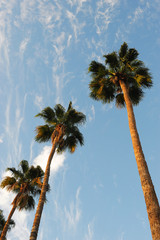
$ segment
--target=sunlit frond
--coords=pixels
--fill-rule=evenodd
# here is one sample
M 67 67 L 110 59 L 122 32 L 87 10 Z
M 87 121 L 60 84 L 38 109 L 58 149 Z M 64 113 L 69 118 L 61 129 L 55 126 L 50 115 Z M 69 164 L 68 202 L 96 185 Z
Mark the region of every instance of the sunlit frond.
M 36 133 L 35 140 L 38 142 L 46 142 L 50 140 L 51 138 L 52 132 L 54 131 L 54 127 L 50 127 L 49 125 L 40 125 L 42 126 L 38 126 L 36 129 Z

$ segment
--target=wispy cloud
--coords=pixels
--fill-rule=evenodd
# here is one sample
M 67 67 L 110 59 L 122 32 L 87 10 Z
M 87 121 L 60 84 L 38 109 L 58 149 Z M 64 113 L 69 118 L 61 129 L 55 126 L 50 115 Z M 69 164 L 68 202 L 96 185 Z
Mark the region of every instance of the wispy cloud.
M 68 10 L 67 9 L 66 14 L 68 18 L 70 23 L 73 30 L 76 41 L 78 40 L 78 36 L 82 34 L 83 31 L 82 31 L 85 25 L 86 25 L 85 21 L 81 22 L 80 23 L 76 15 L 72 12 Z
M 131 19 L 130 24 L 132 24 L 139 20 L 140 19 L 144 18 L 143 17 L 144 9 L 140 8 L 142 7 L 137 7 L 133 14 L 133 16 L 130 16 L 127 18 Z
M 96 30 L 97 34 L 105 33 L 103 32 L 106 31 L 110 22 L 111 22 L 112 18 L 114 15 L 112 13 L 115 8 L 119 2 L 119 0 L 101 0 L 97 1 L 97 7 L 95 15 L 95 24 L 97 31 Z
M 85 236 L 85 240 L 92 240 L 94 235 L 94 224 L 93 220 L 90 224 L 89 222 L 87 229 L 88 227 L 88 231 L 86 235 Z
M 77 189 L 75 202 L 71 202 L 68 210 L 66 206 L 65 206 L 64 210 L 66 219 L 67 219 L 68 224 L 67 224 L 69 228 L 75 229 L 80 219 L 81 215 L 80 203 L 79 196 L 81 187 L 80 189 L 80 187 Z
M 27 36 L 21 43 L 19 49 L 19 53 L 21 58 L 23 58 L 24 53 L 28 44 L 30 40 L 29 36 L 28 38 Z
M 36 95 L 35 98 L 34 104 L 41 110 L 42 110 L 43 106 L 43 97 L 41 96 Z
M 88 116 L 90 122 L 91 121 L 95 119 L 95 108 L 93 104 L 91 107 L 91 112 Z

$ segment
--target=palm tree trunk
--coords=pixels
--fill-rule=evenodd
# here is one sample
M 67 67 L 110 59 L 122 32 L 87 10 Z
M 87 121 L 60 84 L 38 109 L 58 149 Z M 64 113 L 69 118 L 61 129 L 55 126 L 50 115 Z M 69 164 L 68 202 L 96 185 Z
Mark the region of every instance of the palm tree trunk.
M 1 235 L 0 240 L 5 240 L 6 238 L 6 234 L 8 229 L 9 223 L 16 209 L 16 204 L 13 204 L 13 206 L 11 210 L 7 220 L 4 227 L 2 232 Z
M 48 159 L 44 176 L 43 184 L 42 187 L 36 212 L 33 224 L 30 236 L 30 240 L 36 240 L 37 238 L 39 226 L 43 209 L 44 204 L 46 195 L 47 187 L 48 189 L 48 184 L 50 173 L 50 167 L 52 159 L 56 149 L 58 143 L 63 134 L 63 125 L 62 127 L 61 125 L 59 130 L 55 129 L 55 130 L 53 133 L 52 144 L 52 148 Z
M 126 85 L 123 81 L 120 81 L 120 85 L 123 92 L 127 110 L 129 126 L 132 142 L 136 161 L 141 182 L 141 184 L 145 200 L 150 226 L 152 237 L 153 240 L 160 240 L 160 209 L 158 201 L 152 181 L 145 158 L 143 152 L 138 133 L 134 114 L 132 104 L 129 96 L 128 89 Z

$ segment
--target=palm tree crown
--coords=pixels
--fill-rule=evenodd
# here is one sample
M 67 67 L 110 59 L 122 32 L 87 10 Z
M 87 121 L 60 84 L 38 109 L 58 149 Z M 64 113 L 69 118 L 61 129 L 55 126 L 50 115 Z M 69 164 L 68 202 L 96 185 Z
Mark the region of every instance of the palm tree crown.
M 46 142 L 50 140 L 51 138 L 53 141 L 54 137 L 55 131 L 57 127 L 62 126 L 64 127 L 64 134 L 62 138 L 60 140 L 57 146 L 57 151 L 60 152 L 64 151 L 68 148 L 71 153 L 73 153 L 78 144 L 83 145 L 84 141 L 83 140 L 83 136 L 79 130 L 77 126 L 77 125 L 81 124 L 86 121 L 84 120 L 86 119 L 84 114 L 75 110 L 72 106 L 72 104 L 70 101 L 67 111 L 65 109 L 61 104 L 57 104 L 53 109 L 49 107 L 47 107 L 40 112 L 42 113 L 37 114 L 36 117 L 40 117 L 43 118 L 46 124 L 41 126 L 36 127 L 36 135 L 35 140 L 39 142 Z
M 152 86 L 151 76 L 148 69 L 144 65 L 142 61 L 138 60 L 138 53 L 136 49 L 132 48 L 129 49 L 127 43 L 124 42 L 120 49 L 118 53 L 117 52 L 113 52 L 104 56 L 105 60 L 105 66 L 101 63 L 94 61 L 91 62 L 88 70 L 91 74 L 92 80 L 89 85 L 91 91 L 90 96 L 96 100 L 100 100 L 104 103 L 109 103 L 114 100 L 115 100 L 117 107 L 124 107 L 125 103 L 123 93 L 120 85 L 120 81 L 123 81 L 126 85 L 128 89 L 130 99 L 133 105 L 137 105 L 143 97 L 143 88 L 148 88 Z
M 26 209 L 24 210 L 29 210 L 33 209 L 35 205 L 35 201 L 34 198 L 35 196 L 40 194 L 42 185 L 42 181 L 44 174 L 44 173 L 40 166 L 35 167 L 33 166 L 29 167 L 29 165 L 27 161 L 26 160 L 22 160 L 19 165 L 19 169 L 17 170 L 14 168 L 7 168 L 7 169 L 11 174 L 11 176 L 6 176 L 2 181 L 0 186 L 1 188 L 5 188 L 9 191 L 16 193 L 16 196 L 12 203 L 14 206 L 14 203 L 19 210 Z

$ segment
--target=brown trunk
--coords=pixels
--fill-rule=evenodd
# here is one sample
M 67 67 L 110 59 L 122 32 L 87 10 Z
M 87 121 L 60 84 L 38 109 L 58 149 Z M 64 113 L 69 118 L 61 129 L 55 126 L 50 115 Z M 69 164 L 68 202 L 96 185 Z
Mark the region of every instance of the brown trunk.
M 141 184 L 145 200 L 151 231 L 152 237 L 153 240 L 160 240 L 160 209 L 158 201 L 153 184 L 151 178 L 146 161 L 144 156 L 139 137 L 137 129 L 136 124 L 135 118 L 131 101 L 129 96 L 128 91 L 126 84 L 122 81 L 120 81 L 120 85 L 123 92 L 127 110 L 129 126 L 132 142 L 136 161 L 141 182 Z
M 6 239 L 6 235 L 8 230 L 9 223 L 16 209 L 16 204 L 13 204 L 13 206 L 11 210 L 7 220 L 4 227 L 2 232 L 1 235 L 0 240 L 5 240 Z
M 63 125 L 58 125 L 54 132 L 53 131 L 52 138 L 52 148 L 48 159 L 44 176 L 43 184 L 42 187 L 36 212 L 33 224 L 30 236 L 30 240 L 36 240 L 37 238 L 39 226 L 43 209 L 44 204 L 46 196 L 46 192 L 48 187 L 48 183 L 50 174 L 50 167 L 52 159 L 56 149 L 57 145 L 59 141 L 63 135 L 64 134 L 64 130 Z

